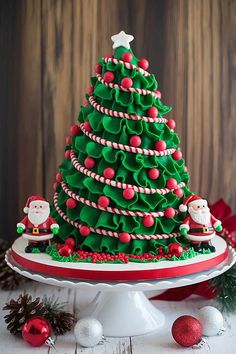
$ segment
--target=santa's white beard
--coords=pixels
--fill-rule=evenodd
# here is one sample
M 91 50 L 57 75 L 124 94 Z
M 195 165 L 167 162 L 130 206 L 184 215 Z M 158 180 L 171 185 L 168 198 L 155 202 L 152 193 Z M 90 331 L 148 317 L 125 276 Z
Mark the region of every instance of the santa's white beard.
M 210 218 L 211 216 L 209 208 L 205 208 L 205 210 L 198 210 L 196 211 L 194 210 L 190 207 L 188 211 L 193 221 L 200 224 L 205 225 L 206 225 L 210 223 Z
M 50 209 L 49 209 L 45 211 L 37 211 L 39 210 L 33 211 L 29 211 L 28 216 L 29 221 L 34 225 L 39 225 L 45 222 L 48 218 L 50 213 Z

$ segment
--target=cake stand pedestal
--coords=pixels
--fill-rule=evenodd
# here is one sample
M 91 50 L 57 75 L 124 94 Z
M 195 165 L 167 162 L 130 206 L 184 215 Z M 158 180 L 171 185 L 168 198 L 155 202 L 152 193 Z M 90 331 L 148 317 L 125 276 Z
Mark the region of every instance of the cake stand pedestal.
M 109 281 L 100 282 L 92 281 L 82 281 L 78 279 L 68 279 L 44 274 L 34 271 L 30 271 L 17 263 L 12 256 L 12 250 L 8 250 L 6 254 L 6 262 L 11 268 L 22 275 L 37 281 L 48 284 L 57 286 L 75 288 L 88 291 L 92 289 L 99 292 L 94 300 L 90 303 L 88 307 L 79 312 L 79 317 L 91 316 L 99 320 L 103 326 L 105 336 L 118 337 L 132 336 L 145 334 L 158 329 L 164 324 L 165 320 L 164 314 L 151 304 L 142 291 L 163 290 L 198 283 L 212 278 L 217 276 L 228 270 L 236 262 L 236 252 L 229 246 L 229 253 L 227 258 L 220 264 L 206 271 L 180 277 L 169 278 L 162 280 L 115 282 Z

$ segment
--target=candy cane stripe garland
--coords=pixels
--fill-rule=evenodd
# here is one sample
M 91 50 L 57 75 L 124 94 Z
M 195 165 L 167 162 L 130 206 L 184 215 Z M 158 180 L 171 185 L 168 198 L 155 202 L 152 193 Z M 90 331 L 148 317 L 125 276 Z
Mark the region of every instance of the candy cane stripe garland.
M 124 62 L 124 61 L 113 58 L 103 58 L 104 62 L 106 63 L 110 62 L 114 64 L 121 64 L 126 67 L 126 68 L 131 70 L 136 69 L 138 71 L 144 75 L 142 76 L 150 76 L 151 74 L 143 69 L 133 64 L 127 63 L 129 62 Z

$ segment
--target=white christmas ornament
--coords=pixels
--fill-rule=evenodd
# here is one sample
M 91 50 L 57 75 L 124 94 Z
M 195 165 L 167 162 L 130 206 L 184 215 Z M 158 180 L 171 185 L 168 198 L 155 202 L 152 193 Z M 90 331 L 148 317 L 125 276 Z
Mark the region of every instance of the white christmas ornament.
M 78 321 L 76 325 L 75 324 L 74 333 L 76 338 L 76 342 L 82 346 L 85 347 L 93 347 L 103 340 L 104 339 L 103 334 L 103 328 L 100 322 L 93 318 L 91 318 L 87 317 L 89 318 L 84 318 Z
M 203 331 L 203 335 L 208 336 L 213 336 L 222 334 L 225 330 L 224 326 L 223 328 L 223 324 L 224 322 L 223 317 L 220 311 L 214 307 L 210 306 L 206 306 L 202 308 L 201 308 L 198 313 L 198 319 L 202 326 Z
M 113 49 L 115 49 L 121 46 L 126 47 L 124 48 L 130 49 L 130 44 L 129 44 L 134 38 L 134 36 L 127 34 L 123 31 L 121 31 L 121 32 L 117 34 L 112 36 L 111 39 L 114 43 L 113 45 Z

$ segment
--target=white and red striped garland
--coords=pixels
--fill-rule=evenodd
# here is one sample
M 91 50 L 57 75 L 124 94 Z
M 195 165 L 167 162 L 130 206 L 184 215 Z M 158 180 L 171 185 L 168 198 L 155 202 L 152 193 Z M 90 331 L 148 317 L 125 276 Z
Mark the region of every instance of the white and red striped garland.
M 138 154 L 137 153 L 150 156 L 166 156 L 174 153 L 177 149 L 173 148 L 166 149 L 162 151 L 153 150 L 149 149 L 139 148 L 131 146 L 113 142 L 100 137 L 87 131 L 84 127 L 84 123 L 82 123 L 79 125 L 82 132 L 92 140 L 104 146 L 112 147 L 112 148 L 116 149 L 130 152 L 134 153 Z
M 167 239 L 181 236 L 181 234 L 179 233 L 172 233 L 170 234 L 156 234 L 152 235 L 138 234 L 129 234 L 132 240 L 133 239 L 147 240 L 158 239 Z M 54 193 L 54 204 L 57 211 L 63 220 L 79 229 L 82 225 L 83 227 L 85 225 L 80 223 L 72 220 L 59 208 L 58 203 L 58 193 Z M 92 232 L 96 233 L 100 235 L 114 237 L 119 238 L 119 233 L 108 230 L 90 227 L 89 227 L 91 232 Z
M 71 150 L 71 160 L 74 167 L 80 172 L 102 183 L 115 187 L 123 189 L 132 188 L 135 192 L 147 194 L 153 194 L 157 193 L 163 195 L 175 191 L 167 188 L 157 189 L 159 188 L 151 188 L 141 187 L 134 185 L 118 182 L 114 180 L 108 179 L 87 169 L 87 168 L 79 163 L 77 158 L 73 150 Z M 181 188 L 185 186 L 185 182 L 180 182 L 176 187 L 176 189 Z
M 128 69 L 133 70 L 131 69 L 136 69 L 138 71 L 144 75 L 142 76 L 150 76 L 151 74 L 143 69 L 133 64 L 126 62 L 123 61 L 118 59 L 112 58 L 103 58 L 104 62 L 106 63 L 110 62 L 114 64 L 123 64 L 123 66 L 124 66 Z
M 145 121 L 149 123 L 166 123 L 169 121 L 165 118 L 154 118 L 143 116 L 139 116 L 134 114 L 130 114 L 122 112 L 109 109 L 102 106 L 95 101 L 94 96 L 90 96 L 89 99 L 90 104 L 98 111 L 112 117 L 124 118 L 132 120 L 141 120 Z

